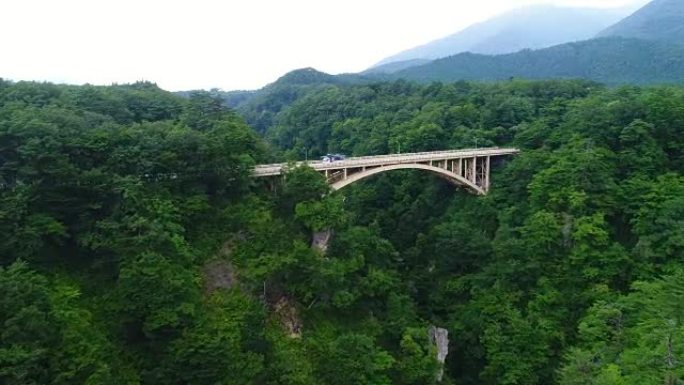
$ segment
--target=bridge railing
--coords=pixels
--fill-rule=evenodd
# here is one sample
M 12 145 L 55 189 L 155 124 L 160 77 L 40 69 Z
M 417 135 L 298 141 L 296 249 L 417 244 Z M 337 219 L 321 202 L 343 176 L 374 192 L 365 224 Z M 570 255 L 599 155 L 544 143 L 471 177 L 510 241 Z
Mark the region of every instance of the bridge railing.
M 326 170 L 380 165 L 419 162 L 424 162 L 434 160 L 454 159 L 456 158 L 478 156 L 491 156 L 511 154 L 518 152 L 518 149 L 512 149 L 494 147 L 488 148 L 449 150 L 439 151 L 371 156 L 355 157 L 344 160 L 332 162 L 315 161 L 305 162 L 296 162 L 295 165 L 307 164 L 317 170 Z M 255 168 L 255 174 L 260 175 L 274 175 L 280 173 L 283 167 L 287 165 L 286 163 L 260 165 Z
M 431 157 L 441 155 L 449 155 L 456 156 L 462 154 L 482 153 L 486 156 L 486 152 L 501 150 L 505 151 L 509 149 L 501 149 L 497 147 L 490 147 L 488 148 L 464 149 L 425 152 L 409 153 L 402 153 L 382 155 L 377 155 L 353 157 L 338 161 L 332 162 L 324 162 L 320 160 L 304 161 L 298 161 L 294 164 L 302 164 L 306 163 L 310 165 L 318 164 L 331 165 L 343 165 L 358 161 L 382 159 L 394 159 L 398 158 L 405 159 L 412 159 L 416 157 Z M 256 166 L 259 168 L 264 168 L 284 166 L 288 163 L 275 163 L 273 164 L 265 164 Z

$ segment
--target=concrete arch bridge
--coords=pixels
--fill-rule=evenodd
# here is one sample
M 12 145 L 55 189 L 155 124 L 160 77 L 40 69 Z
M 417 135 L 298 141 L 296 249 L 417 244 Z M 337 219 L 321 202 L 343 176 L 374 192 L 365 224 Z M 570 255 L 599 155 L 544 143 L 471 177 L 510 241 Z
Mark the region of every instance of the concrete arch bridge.
M 415 169 L 427 171 L 445 179 L 454 185 L 466 188 L 470 192 L 480 195 L 486 195 L 491 186 L 490 171 L 493 158 L 517 154 L 520 150 L 513 148 L 482 148 L 478 149 L 455 150 L 371 156 L 348 158 L 344 160 L 331 162 L 315 161 L 295 163 L 295 167 L 305 164 L 324 175 L 333 189 L 337 190 L 356 182 L 380 173 L 403 169 Z M 257 178 L 276 177 L 284 174 L 288 168 L 288 164 L 259 165 L 254 168 L 252 176 Z

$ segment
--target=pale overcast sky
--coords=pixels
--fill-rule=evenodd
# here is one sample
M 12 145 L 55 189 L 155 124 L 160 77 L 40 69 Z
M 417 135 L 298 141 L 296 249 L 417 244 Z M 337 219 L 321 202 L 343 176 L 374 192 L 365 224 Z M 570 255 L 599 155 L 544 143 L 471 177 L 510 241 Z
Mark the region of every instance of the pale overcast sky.
M 103 0 L 0 0 L 0 77 L 13 80 L 41 80 L 78 84 L 108 84 L 150 80 L 169 90 L 181 90 L 218 87 L 226 90 L 259 88 L 294 68 L 311 67 L 330 73 L 359 72 L 385 57 L 455 32 L 472 24 L 516 7 L 533 4 L 548 3 L 575 6 L 614 7 L 647 3 L 648 0 L 346 0 Z

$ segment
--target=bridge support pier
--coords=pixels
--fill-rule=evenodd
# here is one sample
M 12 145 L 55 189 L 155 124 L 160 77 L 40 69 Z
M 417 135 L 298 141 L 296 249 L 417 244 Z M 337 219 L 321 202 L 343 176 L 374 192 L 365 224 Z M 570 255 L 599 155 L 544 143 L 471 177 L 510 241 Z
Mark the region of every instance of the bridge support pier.
M 485 191 L 489 191 L 490 181 L 490 175 L 491 157 L 487 155 L 486 160 L 486 165 L 485 176 L 484 187 Z

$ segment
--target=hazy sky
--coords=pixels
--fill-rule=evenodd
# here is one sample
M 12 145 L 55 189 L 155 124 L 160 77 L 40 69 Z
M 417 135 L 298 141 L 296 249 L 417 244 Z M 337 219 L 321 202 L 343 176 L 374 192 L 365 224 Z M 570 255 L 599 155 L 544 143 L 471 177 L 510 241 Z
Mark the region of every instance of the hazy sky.
M 105 84 L 150 80 L 169 90 L 179 90 L 216 87 L 226 90 L 259 88 L 294 68 L 311 67 L 330 73 L 361 71 L 387 56 L 457 31 L 471 24 L 519 6 L 544 3 L 578 6 L 613 7 L 647 3 L 647 0 L 339 0 L 81 0 L 0 0 L 0 77 L 15 80 L 46 80 L 55 82 Z

